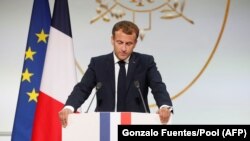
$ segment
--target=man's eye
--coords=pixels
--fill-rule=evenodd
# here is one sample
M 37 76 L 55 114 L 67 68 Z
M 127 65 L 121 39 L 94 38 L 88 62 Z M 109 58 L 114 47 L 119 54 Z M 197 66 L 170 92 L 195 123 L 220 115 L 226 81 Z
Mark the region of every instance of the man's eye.
M 117 41 L 117 44 L 123 44 L 123 42 L 119 41 Z
M 130 43 L 126 43 L 127 46 L 130 46 L 134 43 L 128 42 Z

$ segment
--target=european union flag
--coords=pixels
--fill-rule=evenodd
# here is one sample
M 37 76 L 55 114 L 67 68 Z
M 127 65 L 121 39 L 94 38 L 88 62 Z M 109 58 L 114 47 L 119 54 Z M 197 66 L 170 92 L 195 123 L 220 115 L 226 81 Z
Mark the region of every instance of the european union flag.
M 22 73 L 20 86 L 19 93 L 14 122 L 11 140 L 14 141 L 30 141 L 32 136 L 33 122 L 33 118 L 36 110 L 37 100 L 39 95 L 40 85 L 45 58 L 47 47 L 51 18 L 49 4 L 48 0 L 34 0 L 33 7 L 30 24 L 28 38 L 25 52 L 24 63 Z

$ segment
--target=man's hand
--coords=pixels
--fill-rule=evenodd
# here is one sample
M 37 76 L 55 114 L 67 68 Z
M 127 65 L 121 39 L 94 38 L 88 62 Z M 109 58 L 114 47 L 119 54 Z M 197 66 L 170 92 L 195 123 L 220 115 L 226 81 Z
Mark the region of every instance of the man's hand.
M 63 127 L 64 127 L 65 129 L 68 124 L 68 115 L 72 113 L 74 113 L 69 109 L 66 108 L 62 109 L 59 113 L 59 118 Z
M 169 119 L 170 119 L 171 113 L 170 109 L 166 107 L 164 107 L 160 108 L 157 112 L 159 115 L 159 117 L 161 121 L 161 123 L 165 124 L 168 123 Z

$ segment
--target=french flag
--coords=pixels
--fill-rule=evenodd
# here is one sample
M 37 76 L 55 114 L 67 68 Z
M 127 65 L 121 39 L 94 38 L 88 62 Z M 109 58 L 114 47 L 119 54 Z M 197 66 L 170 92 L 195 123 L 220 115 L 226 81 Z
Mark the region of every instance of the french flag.
M 118 125 L 129 125 L 138 124 L 136 125 L 142 124 L 144 125 L 161 124 L 158 114 L 147 113 L 125 112 L 94 112 L 90 113 L 86 113 L 72 114 L 69 117 L 69 123 L 67 127 L 63 128 L 62 135 L 62 141 L 84 141 L 82 140 L 91 141 L 117 141 L 118 139 Z
M 48 45 L 46 54 L 44 67 L 42 77 L 39 95 L 35 116 L 32 134 L 32 141 L 62 141 L 62 127 L 58 116 L 58 112 L 62 109 L 67 98 L 77 81 L 75 64 L 75 60 L 73 46 L 69 9 L 67 0 L 55 0 L 54 9 L 50 30 L 50 36 L 48 41 Z

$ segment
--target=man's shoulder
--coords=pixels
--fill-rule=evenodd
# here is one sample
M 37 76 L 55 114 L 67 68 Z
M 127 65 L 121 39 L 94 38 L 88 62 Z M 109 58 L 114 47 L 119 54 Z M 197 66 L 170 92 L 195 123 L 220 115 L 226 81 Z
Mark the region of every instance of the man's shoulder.
M 108 54 L 99 55 L 91 58 L 94 60 L 103 60 L 103 59 L 112 57 L 112 53 L 108 53 Z
M 154 57 L 153 56 L 149 54 L 146 54 L 137 52 L 133 52 L 133 55 L 137 58 L 148 59 L 146 58 L 150 59 Z

